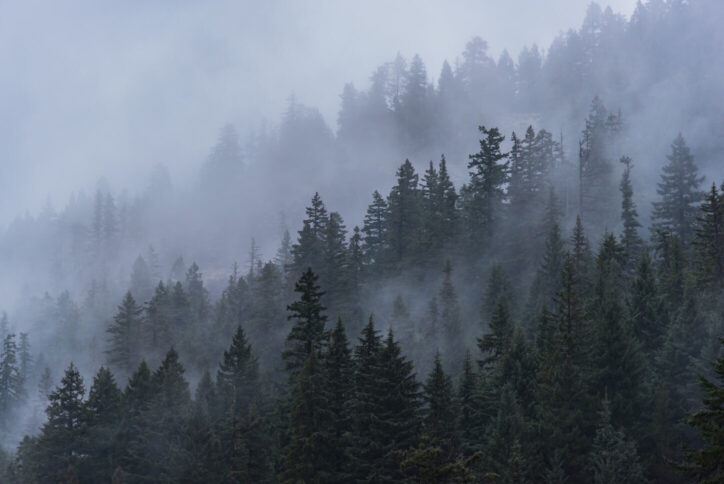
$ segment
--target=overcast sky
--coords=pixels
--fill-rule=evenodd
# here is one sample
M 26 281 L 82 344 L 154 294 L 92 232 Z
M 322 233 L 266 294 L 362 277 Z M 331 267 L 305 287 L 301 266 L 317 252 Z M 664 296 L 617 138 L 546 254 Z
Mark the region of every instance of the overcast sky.
M 265 117 L 276 122 L 292 90 L 300 101 L 319 108 L 333 127 L 342 85 L 349 80 L 364 88 L 373 69 L 400 52 L 408 58 L 419 52 L 435 80 L 444 59 L 454 60 L 471 37 L 478 35 L 487 40 L 495 57 L 506 47 L 515 59 L 523 46 L 535 43 L 545 48 L 560 31 L 579 26 L 589 2 L 585 0 L 449 0 L 442 2 L 362 0 L 353 2 L 335 0 L 293 1 L 55 2 L 25 0 L 0 4 L 0 226 L 27 209 L 37 211 L 49 194 L 57 206 L 64 205 L 71 190 L 91 187 L 99 177 L 106 174 L 114 187 L 133 187 L 134 176 L 144 180 L 154 163 L 164 162 L 182 182 L 206 155 L 221 126 L 229 120 L 241 127 Z M 629 17 L 637 0 L 612 0 L 602 3 Z

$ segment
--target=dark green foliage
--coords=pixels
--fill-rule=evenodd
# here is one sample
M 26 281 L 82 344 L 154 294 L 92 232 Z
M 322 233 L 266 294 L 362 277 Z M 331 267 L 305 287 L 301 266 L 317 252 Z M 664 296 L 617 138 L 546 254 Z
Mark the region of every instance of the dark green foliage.
M 122 394 L 115 381 L 114 377 L 108 369 L 101 367 L 95 376 L 86 402 L 87 420 L 87 460 L 79 469 L 82 476 L 92 482 L 99 482 L 107 480 L 119 463 L 120 450 L 119 443 L 120 431 L 119 424 L 121 412 L 121 402 Z
M 109 347 L 107 351 L 109 363 L 114 367 L 118 369 L 125 374 L 130 374 L 133 369 L 140 359 L 139 350 L 142 326 L 142 308 L 138 307 L 135 300 L 129 291 L 120 306 L 111 326 L 107 330 L 110 336 Z
M 704 179 L 698 175 L 698 170 L 689 149 L 682 135 L 680 133 L 671 145 L 671 154 L 667 156 L 669 163 L 664 166 L 657 192 L 662 199 L 654 204 L 654 210 L 652 216 L 656 230 L 669 232 L 677 236 L 682 242 L 687 243 L 691 241 L 694 235 L 697 212 L 696 204 L 703 198 L 698 188 Z
M 707 483 L 714 483 L 724 481 L 724 469 L 722 465 L 724 459 L 724 357 L 720 357 L 712 364 L 717 381 L 712 381 L 700 375 L 699 379 L 703 395 L 703 408 L 689 417 L 689 423 L 698 430 L 706 446 L 696 450 L 690 448 L 686 453 L 687 463 L 681 466 L 686 472 L 700 482 Z M 720 343 L 724 344 L 724 339 L 720 339 Z
M 331 463 L 328 458 L 332 452 L 331 430 L 330 425 L 334 415 L 330 412 L 329 396 L 326 390 L 324 371 L 316 351 L 308 353 L 307 359 L 297 377 L 292 392 L 290 401 L 289 434 L 289 441 L 283 450 L 283 470 L 280 477 L 283 482 L 332 482 L 332 474 L 329 467 Z
M 693 244 L 696 250 L 695 260 L 696 264 L 696 276 L 700 285 L 704 287 L 712 285 L 721 288 L 724 282 L 724 199 L 717 189 L 716 185 L 712 183 L 712 188 L 707 194 L 700 208 L 700 214 Z
M 322 312 L 326 309 L 321 303 L 321 299 L 324 294 L 317 284 L 318 277 L 309 267 L 303 274 L 295 286 L 295 290 L 299 295 L 299 299 L 288 306 L 287 310 L 291 313 L 288 318 L 295 322 L 286 340 L 286 348 L 283 355 L 288 373 L 292 379 L 305 363 L 312 352 L 319 353 L 324 345 L 327 338 L 325 327 L 327 316 Z
M 422 225 L 422 197 L 418 184 L 418 176 L 409 160 L 405 160 L 397 172 L 397 183 L 393 186 L 387 201 L 386 233 L 387 249 L 386 261 L 390 270 L 397 270 L 403 267 L 409 267 L 412 263 L 417 262 L 416 257 L 419 253 L 420 238 L 419 231 Z
M 631 325 L 639 343 L 650 361 L 651 362 L 663 343 L 666 332 L 667 322 L 663 304 L 651 260 L 648 251 L 643 251 L 640 258 L 634 278 L 631 284 L 629 295 L 627 299 Z
M 454 398 L 451 379 L 443 370 L 439 354 L 435 354 L 433 369 L 428 377 L 424 386 L 423 398 L 425 405 L 423 412 L 423 428 L 425 433 L 435 445 L 441 448 L 448 456 L 452 456 L 456 447 L 456 438 Z
M 37 470 L 37 479 L 41 481 L 52 481 L 60 478 L 70 466 L 77 467 L 84 453 L 88 421 L 88 415 L 83 401 L 85 392 L 83 380 L 75 366 L 71 363 L 67 369 L 58 387 L 49 395 L 49 404 L 46 410 L 48 420 L 43 427 L 33 456 L 30 460 L 35 460 L 34 465 Z
M 367 263 L 382 263 L 385 249 L 386 251 L 388 206 L 387 203 L 377 190 L 373 194 L 373 200 L 367 210 L 364 220 L 362 231 L 364 235 L 364 249 L 365 259 Z
M 623 157 L 619 160 L 625 167 L 621 180 L 619 188 L 622 196 L 621 209 L 621 218 L 623 225 L 623 231 L 621 235 L 621 243 L 624 250 L 626 261 L 626 265 L 630 272 L 633 271 L 636 261 L 639 259 L 643 244 L 643 241 L 639 235 L 638 230 L 641 226 L 638 220 L 638 214 L 635 203 L 633 199 L 633 189 L 631 179 L 632 160 L 628 157 Z
M 501 151 L 501 145 L 504 139 L 497 128 L 486 128 L 480 125 L 479 130 L 482 136 L 480 140 L 480 151 L 469 156 L 470 184 L 466 188 L 464 196 L 466 224 L 468 224 L 470 248 L 478 248 L 481 242 L 490 238 L 496 229 L 502 215 L 502 205 L 506 198 L 504 187 L 508 179 L 508 154 Z
M 592 482 L 599 484 L 614 483 L 640 483 L 645 481 L 642 466 L 639 461 L 635 442 L 629 440 L 623 432 L 614 428 L 611 421 L 611 412 L 608 405 L 608 401 L 604 400 L 601 415 L 601 421 L 597 429 L 590 456 L 590 466 L 592 473 Z

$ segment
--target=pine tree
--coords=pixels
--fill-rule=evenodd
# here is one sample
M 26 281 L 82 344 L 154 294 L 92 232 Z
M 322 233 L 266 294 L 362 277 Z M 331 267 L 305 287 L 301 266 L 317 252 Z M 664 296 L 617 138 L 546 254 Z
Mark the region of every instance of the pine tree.
M 573 260 L 576 278 L 576 290 L 582 296 L 588 295 L 591 287 L 591 281 L 593 269 L 593 256 L 588 239 L 585 234 L 580 216 L 577 216 L 574 231 L 569 241 L 571 256 Z
M 350 405 L 354 428 L 350 452 L 353 475 L 362 479 L 372 474 L 378 461 L 384 454 L 379 437 L 380 391 L 378 377 L 380 370 L 379 354 L 381 349 L 381 337 L 375 329 L 373 317 L 371 315 L 362 332 L 354 352 L 354 384 L 353 399 Z
M 399 480 L 402 476 L 398 461 L 394 456 L 396 451 L 403 451 L 418 444 L 420 425 L 419 413 L 420 407 L 420 398 L 419 385 L 415 378 L 412 363 L 401 354 L 401 349 L 390 330 L 379 351 L 378 370 L 376 381 L 379 394 L 373 429 L 381 454 L 373 465 L 373 473 L 366 478 L 383 481 Z
M 503 299 L 499 299 L 489 325 L 489 331 L 484 334 L 482 338 L 478 338 L 478 347 L 483 355 L 482 359 L 478 361 L 480 368 L 489 372 L 494 369 L 510 348 L 514 327 L 509 312 L 507 301 Z
M 667 156 L 669 163 L 664 166 L 657 192 L 662 199 L 658 202 L 654 202 L 654 210 L 652 216 L 655 229 L 675 234 L 686 246 L 693 238 L 697 212 L 696 204 L 701 200 L 702 195 L 698 189 L 704 177 L 699 177 L 696 165 L 683 137 L 680 133 L 671 145 L 671 154 Z
M 705 483 L 721 482 L 724 478 L 724 469 L 721 464 L 724 460 L 724 412 L 724 355 L 718 359 L 712 364 L 717 381 L 712 381 L 702 376 L 698 377 L 703 395 L 703 408 L 689 417 L 689 424 L 698 430 L 705 443 L 705 447 L 695 450 L 690 448 L 686 452 L 687 462 L 681 466 L 687 473 L 700 482 Z M 724 339 L 720 339 L 720 343 L 724 344 Z
M 490 238 L 496 229 L 501 217 L 502 206 L 506 197 L 504 187 L 508 179 L 508 154 L 501 151 L 501 145 L 504 139 L 497 128 L 486 128 L 480 125 L 479 130 L 484 137 L 480 139 L 480 151 L 469 156 L 468 168 L 470 172 L 470 183 L 468 187 L 466 214 L 469 231 L 471 248 L 478 248 L 481 242 Z
M 523 434 L 523 420 L 519 406 L 515 396 L 515 392 L 510 384 L 506 384 L 501 389 L 497 414 L 492 424 L 491 434 L 488 439 L 486 456 L 490 463 L 490 468 L 500 475 L 504 477 L 504 482 L 521 482 L 512 479 L 514 473 L 522 473 L 522 456 L 514 455 L 514 451 L 519 452 L 520 441 Z M 518 461 L 515 466 L 511 465 L 511 461 Z
M 633 190 L 631 182 L 631 173 L 632 163 L 631 158 L 624 156 L 619 160 L 625 167 L 622 176 L 619 188 L 622 195 L 621 215 L 621 219 L 623 223 L 623 232 L 621 235 L 621 243 L 624 249 L 627 268 L 632 272 L 639 257 L 642 249 L 643 242 L 638 233 L 638 229 L 641 225 L 638 220 L 638 214 L 635 203 L 633 200 Z
M 325 386 L 324 372 L 315 350 L 307 353 L 307 358 L 295 382 L 290 401 L 289 441 L 283 452 L 283 468 L 281 480 L 288 483 L 305 482 L 325 482 L 332 479 L 329 457 L 332 452 L 330 437 L 331 432 L 330 425 L 333 416 L 329 408 L 328 395 Z
M 327 211 L 321 198 L 318 192 L 314 194 L 310 206 L 306 208 L 306 217 L 304 221 L 302 230 L 298 232 L 299 235 L 297 243 L 292 246 L 292 252 L 293 262 L 291 270 L 293 277 L 300 274 L 308 268 L 312 268 L 315 272 L 323 270 L 324 250 L 326 238 L 328 218 Z
M 88 456 L 85 465 L 81 466 L 81 474 L 84 479 L 94 482 L 107 480 L 119 463 L 120 454 L 119 427 L 122 393 L 116 384 L 113 376 L 108 369 L 101 367 L 95 376 L 89 392 L 88 400 L 85 405 L 87 414 L 87 440 L 85 452 Z
M 184 288 L 188 299 L 190 310 L 194 323 L 198 324 L 205 323 L 210 312 L 210 305 L 208 297 L 208 292 L 204 286 L 203 281 L 203 276 L 198 266 L 194 261 L 186 273 Z
M 386 237 L 388 248 L 388 257 L 389 269 L 397 270 L 419 260 L 419 231 L 421 227 L 421 195 L 418 185 L 418 176 L 409 160 L 405 160 L 396 173 L 397 182 L 393 187 L 388 198 Z
M 324 286 L 330 289 L 326 293 L 327 305 L 330 307 L 338 307 L 342 301 L 345 292 L 347 263 L 346 229 L 341 216 L 338 212 L 330 212 L 326 227 L 325 242 L 323 250 L 323 256 L 324 260 L 323 265 L 320 269 L 320 278 Z
M 170 295 L 167 288 L 162 281 L 159 281 L 153 296 L 145 307 L 145 317 L 143 320 L 143 334 L 146 348 L 153 352 L 160 352 L 162 346 L 166 345 L 171 339 L 171 302 Z
M 233 429 L 237 418 L 245 418 L 250 405 L 257 396 L 258 388 L 258 363 L 256 358 L 252 353 L 251 345 L 248 341 L 243 329 L 240 325 L 233 337 L 229 350 L 224 351 L 222 360 L 217 373 L 217 384 L 223 401 L 225 417 Z
M 542 326 L 539 330 L 537 382 L 536 394 L 538 423 L 538 445 L 542 446 L 549 462 L 554 462 L 554 458 L 560 459 L 560 463 L 566 475 L 574 479 L 582 476 L 584 464 L 581 455 L 581 449 L 586 449 L 589 444 L 586 434 L 586 411 L 588 407 L 585 378 L 588 373 L 586 324 L 580 300 L 575 288 L 576 277 L 572 257 L 567 254 L 561 275 L 562 287 L 556 298 L 556 311 L 550 320 L 544 318 Z
M 631 284 L 628 300 L 628 310 L 631 320 L 631 325 L 639 343 L 651 363 L 663 343 L 666 332 L 667 322 L 663 304 L 649 254 L 645 249 L 641 255 L 635 276 Z
M 480 415 L 480 406 L 478 398 L 478 378 L 474 370 L 471 354 L 467 350 L 463 363 L 457 394 L 457 436 L 462 454 L 467 457 L 471 456 L 480 448 L 480 444 L 484 430 L 481 426 Z
M 23 382 L 17 360 L 17 349 L 15 341 L 15 335 L 11 333 L 5 336 L 0 357 L 0 428 L 6 429 L 11 417 L 11 413 L 22 400 L 24 395 Z
M 449 459 L 453 457 L 457 445 L 456 438 L 456 416 L 454 406 L 454 397 L 451 379 L 444 371 L 440 360 L 440 356 L 437 352 L 434 358 L 433 369 L 424 385 L 423 399 L 425 403 L 423 413 L 423 426 L 425 434 L 429 437 L 434 445 L 441 447 Z
M 299 299 L 286 307 L 290 314 L 287 319 L 294 321 L 293 327 L 286 339 L 286 348 L 282 355 L 285 361 L 285 366 L 291 381 L 306 362 L 309 354 L 313 352 L 320 353 L 328 337 L 325 328 L 327 317 L 323 312 L 327 309 L 321 304 L 321 299 L 324 294 L 317 284 L 318 277 L 309 267 L 303 274 L 295 286 L 295 290 L 299 295 Z
M 48 419 L 43 427 L 38 444 L 38 463 L 40 480 L 45 482 L 59 480 L 64 472 L 70 467 L 77 467 L 84 454 L 84 440 L 87 424 L 87 415 L 83 399 L 85 392 L 83 380 L 75 366 L 71 363 L 67 369 L 57 389 L 50 394 L 48 406 L 46 412 Z
M 28 333 L 20 332 L 19 335 L 18 355 L 19 365 L 19 372 L 25 392 L 26 394 L 28 389 L 27 386 L 29 384 L 33 368 L 33 359 L 31 353 L 29 337 Z
M 364 220 L 362 231 L 364 235 L 364 251 L 366 260 L 368 264 L 379 264 L 383 262 L 382 258 L 387 245 L 387 227 L 388 207 L 387 203 L 377 190 L 373 194 L 373 200 L 367 210 Z
M 698 223 L 693 244 L 696 249 L 695 259 L 697 280 L 702 287 L 713 285 L 721 288 L 724 282 L 724 198 L 718 191 L 716 185 L 712 183 L 712 188 L 705 198 L 700 208 L 700 215 L 697 219 Z
M 137 307 L 136 303 L 130 292 L 127 292 L 122 303 L 119 307 L 113 323 L 107 330 L 110 336 L 109 347 L 107 351 L 109 363 L 126 374 L 130 374 L 140 358 L 138 354 L 140 342 L 141 320 L 142 308 Z
M 440 323 L 444 338 L 444 344 L 443 348 L 448 356 L 448 362 L 456 362 L 449 350 L 462 347 L 462 333 L 460 309 L 457 293 L 452 281 L 452 265 L 449 259 L 447 259 L 443 271 L 444 277 L 438 298 L 440 309 Z
M 351 410 L 354 388 L 353 384 L 354 368 L 351 354 L 342 320 L 338 319 L 337 323 L 330 336 L 330 345 L 324 360 L 327 393 L 330 416 L 330 433 L 328 438 L 330 451 L 327 461 L 331 481 L 340 482 L 349 480 L 350 474 L 349 457 L 350 435 L 353 429 Z
M 623 432 L 614 428 L 611 422 L 611 412 L 608 405 L 608 401 L 604 399 L 601 414 L 601 421 L 597 429 L 590 456 L 590 465 L 593 476 L 592 482 L 597 484 L 612 483 L 628 483 L 632 484 L 646 481 L 639 459 L 635 442 L 629 440 Z

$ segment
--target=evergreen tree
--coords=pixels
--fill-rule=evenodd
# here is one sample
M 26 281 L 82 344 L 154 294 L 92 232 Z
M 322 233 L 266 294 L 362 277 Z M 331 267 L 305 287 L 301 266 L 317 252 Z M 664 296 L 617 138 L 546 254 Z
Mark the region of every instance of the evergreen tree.
M 327 317 L 323 312 L 327 309 L 321 304 L 321 299 L 324 294 L 317 284 L 318 277 L 309 267 L 303 274 L 295 286 L 295 290 L 299 295 L 299 299 L 286 307 L 290 314 L 287 319 L 294 321 L 292 328 L 286 339 L 286 348 L 282 355 L 285 361 L 285 366 L 291 381 L 307 360 L 309 354 L 313 352 L 320 353 L 328 337 L 325 328 Z
M 28 333 L 20 332 L 19 335 L 18 355 L 19 365 L 19 372 L 23 385 L 24 390 L 27 392 L 27 385 L 29 384 L 32 372 L 33 360 L 31 353 Z
M 283 471 L 281 477 L 282 482 L 332 482 L 329 457 L 333 451 L 330 439 L 331 434 L 330 423 L 333 418 L 329 408 L 329 397 L 325 387 L 324 372 L 315 350 L 307 353 L 307 358 L 295 382 L 290 401 L 289 441 L 283 452 Z
M 452 458 L 457 446 L 456 437 L 456 416 L 454 406 L 454 397 L 451 379 L 444 371 L 440 360 L 440 356 L 437 352 L 434 358 L 433 369 L 424 385 L 423 399 L 425 403 L 425 407 L 423 411 L 423 425 L 424 431 L 434 444 L 442 448 L 449 458 Z
M 141 319 L 142 309 L 138 307 L 131 293 L 127 292 L 122 303 L 119 307 L 113 322 L 107 330 L 110 336 L 109 347 L 107 351 L 109 363 L 126 374 L 130 374 L 137 363 L 139 359 L 138 351 L 140 343 Z
M 291 270 L 294 277 L 308 268 L 318 271 L 322 270 L 324 257 L 324 250 L 326 238 L 328 218 L 327 211 L 319 194 L 316 192 L 312 199 L 310 206 L 306 208 L 306 217 L 304 221 L 302 230 L 298 232 L 298 242 L 292 246 L 292 252 L 293 262 Z
M 480 415 L 480 409 L 478 387 L 478 378 L 474 370 L 471 355 L 467 350 L 463 363 L 461 375 L 457 393 L 457 436 L 462 454 L 467 457 L 471 456 L 479 449 L 482 436 L 484 430 L 481 426 Z
M 724 413 L 724 355 L 718 359 L 712 364 L 717 381 L 713 381 L 701 376 L 699 377 L 701 389 L 703 393 L 703 408 L 690 416 L 689 423 L 698 430 L 705 443 L 704 447 L 696 450 L 688 449 L 686 453 L 687 462 L 682 467 L 687 473 L 700 482 L 707 483 L 721 482 L 724 478 L 724 469 L 721 464 L 724 460 Z M 724 339 L 720 339 L 720 343 L 724 344 Z
M 113 376 L 108 369 L 101 367 L 95 376 L 85 405 L 87 414 L 87 440 L 85 452 L 88 456 L 85 463 L 81 468 L 81 475 L 92 482 L 99 482 L 107 480 L 119 463 L 120 452 L 119 443 L 119 427 L 122 393 L 116 384 Z
M 695 259 L 697 279 L 702 286 L 714 285 L 720 288 L 724 282 L 724 208 L 723 197 L 718 191 L 716 185 L 712 184 L 711 190 L 706 196 L 700 208 L 700 214 L 693 244 L 696 249 Z
M 11 413 L 22 400 L 24 395 L 23 382 L 17 360 L 17 349 L 15 341 L 15 335 L 11 333 L 5 336 L 0 357 L 0 428 L 6 429 L 11 417 Z
M 194 261 L 186 273 L 184 288 L 190 307 L 190 311 L 193 321 L 197 326 L 201 323 L 205 323 L 210 311 L 210 304 L 208 298 L 208 292 L 204 286 L 203 281 L 203 276 L 198 266 Z
M 37 463 L 40 481 L 49 481 L 62 480 L 62 476 L 69 467 L 77 467 L 84 455 L 84 440 L 87 428 L 87 414 L 83 399 L 85 392 L 83 380 L 75 366 L 71 363 L 67 369 L 58 387 L 49 395 L 49 404 L 46 410 L 48 419 L 42 429 L 38 444 Z
M 504 139 L 497 128 L 486 128 L 480 125 L 479 130 L 483 136 L 480 140 L 480 151 L 469 156 L 470 183 L 467 188 L 468 192 L 466 199 L 466 214 L 471 246 L 477 248 L 482 241 L 490 238 L 496 229 L 501 216 L 502 206 L 506 197 L 504 187 L 508 179 L 508 154 L 501 151 L 501 145 Z
M 577 216 L 574 231 L 569 241 L 571 255 L 574 266 L 576 278 L 576 290 L 582 296 L 587 296 L 592 284 L 591 280 L 593 273 L 593 256 L 588 239 L 585 234 L 580 216 Z
M 478 363 L 480 367 L 488 372 L 495 368 L 498 363 L 509 350 L 513 334 L 513 325 L 506 300 L 499 299 L 489 325 L 489 331 L 482 338 L 478 338 L 478 347 L 484 356 Z
M 597 429 L 590 456 L 590 466 L 592 470 L 593 478 L 592 482 L 599 484 L 610 483 L 638 483 L 645 482 L 644 474 L 639 459 L 635 442 L 628 440 L 623 432 L 614 428 L 611 422 L 611 412 L 608 406 L 608 402 L 604 399 L 601 414 L 601 421 Z
M 693 158 L 683 137 L 680 133 L 671 145 L 671 154 L 667 156 L 668 164 L 664 166 L 657 192 L 662 199 L 654 204 L 654 210 L 652 216 L 656 230 L 674 233 L 686 246 L 693 238 L 697 212 L 696 204 L 702 199 L 699 187 L 704 178 L 698 175 L 698 171 Z
M 380 370 L 379 354 L 381 349 L 381 338 L 375 329 L 372 315 L 362 332 L 354 352 L 354 386 L 353 399 L 350 406 L 353 420 L 353 428 L 351 448 L 350 452 L 353 474 L 359 478 L 365 478 L 373 473 L 377 462 L 384 454 L 379 438 L 380 391 L 378 377 Z
M 367 263 L 372 264 L 378 264 L 382 262 L 382 257 L 386 249 L 387 239 L 387 227 L 388 207 L 387 203 L 377 190 L 373 194 L 373 200 L 367 210 L 364 220 L 362 231 L 364 235 L 364 252 Z
M 639 257 L 642 249 L 643 242 L 638 233 L 638 229 L 641 225 L 638 220 L 638 214 L 635 203 L 633 200 L 633 190 L 631 182 L 631 173 L 632 163 L 631 158 L 624 156 L 619 160 L 625 167 L 622 176 L 619 188 L 622 196 L 621 213 L 621 219 L 623 223 L 623 232 L 621 235 L 621 243 L 624 249 L 627 267 L 632 272 Z
M 397 270 L 416 261 L 419 254 L 419 231 L 421 227 L 421 195 L 418 185 L 418 176 L 409 160 L 405 160 L 396 173 L 397 182 L 393 187 L 388 198 L 386 237 L 388 248 L 388 261 L 390 269 Z
M 628 300 L 628 310 L 631 320 L 631 324 L 638 341 L 651 363 L 661 346 L 665 337 L 667 324 L 662 300 L 648 251 L 644 250 L 641 255 L 635 276 L 631 284 Z
M 448 362 L 456 362 L 451 353 L 453 349 L 462 347 L 462 333 L 460 309 L 457 293 L 452 281 L 452 266 L 450 260 L 446 260 L 443 272 L 444 276 L 443 283 L 438 298 L 440 309 L 440 322 L 444 337 L 444 349 L 448 358 Z
M 328 437 L 330 453 L 326 459 L 330 474 L 330 480 L 334 482 L 341 482 L 349 480 L 350 476 L 349 456 L 350 436 L 353 429 L 351 410 L 354 387 L 353 385 L 354 367 L 350 350 L 342 321 L 338 319 L 336 326 L 331 332 L 329 349 L 324 360 L 328 401 L 330 416 L 330 433 Z
M 378 357 L 378 369 L 376 381 L 378 395 L 377 410 L 373 417 L 373 431 L 376 436 L 376 444 L 381 452 L 378 459 L 374 460 L 372 474 L 368 476 L 369 479 L 381 481 L 392 481 L 401 479 L 402 475 L 395 452 L 406 450 L 418 444 L 420 425 L 419 413 L 420 409 L 420 398 L 419 385 L 415 378 L 412 363 L 401 354 L 401 349 L 390 330 L 380 349 Z

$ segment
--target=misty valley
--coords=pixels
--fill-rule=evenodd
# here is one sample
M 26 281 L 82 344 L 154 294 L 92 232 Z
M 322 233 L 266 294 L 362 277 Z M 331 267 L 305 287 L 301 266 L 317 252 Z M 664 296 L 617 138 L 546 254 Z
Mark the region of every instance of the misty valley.
M 184 179 L 170 157 L 144 167 L 129 185 L 103 175 L 91 186 L 75 182 L 59 209 L 50 199 L 36 212 L 15 202 L 13 218 L 0 231 L 0 483 L 383 483 L 563 483 L 724 482 L 724 83 L 724 5 L 714 0 L 653 0 L 632 3 L 629 16 L 591 3 L 581 26 L 558 34 L 549 47 L 525 46 L 516 60 L 504 49 L 495 60 L 486 41 L 476 36 L 433 79 L 420 55 L 396 55 L 373 70 L 365 85 L 323 86 L 341 92 L 335 123 L 292 93 L 278 122 L 226 123 L 207 154 Z M 0 176 L 13 178 L 13 149 L 0 153 Z M 272 55 L 276 44 L 257 47 Z

